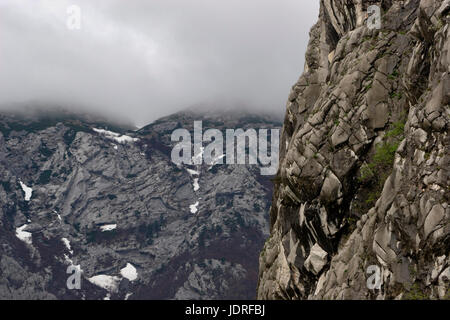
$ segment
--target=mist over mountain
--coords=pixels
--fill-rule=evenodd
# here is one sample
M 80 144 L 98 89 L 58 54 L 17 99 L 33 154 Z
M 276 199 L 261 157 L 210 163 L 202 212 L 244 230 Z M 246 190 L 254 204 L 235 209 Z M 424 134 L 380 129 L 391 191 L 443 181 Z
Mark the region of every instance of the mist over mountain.
M 0 105 L 33 101 L 64 106 L 72 105 L 74 109 L 85 111 L 93 110 L 108 115 L 124 117 L 140 126 L 193 105 L 200 103 L 219 108 L 224 105 L 251 107 L 250 111 L 275 111 L 282 115 L 289 88 L 303 68 L 308 31 L 318 12 L 318 4 L 313 1 L 284 0 L 280 1 L 260 0 L 237 1 L 176 0 L 160 1 L 134 0 L 132 5 L 127 1 L 118 0 L 98 1 L 83 0 L 71 1 L 1 0 L 0 8 Z M 81 26 L 79 30 L 68 29 L 67 24 L 70 16 L 66 11 L 74 4 L 80 9 Z

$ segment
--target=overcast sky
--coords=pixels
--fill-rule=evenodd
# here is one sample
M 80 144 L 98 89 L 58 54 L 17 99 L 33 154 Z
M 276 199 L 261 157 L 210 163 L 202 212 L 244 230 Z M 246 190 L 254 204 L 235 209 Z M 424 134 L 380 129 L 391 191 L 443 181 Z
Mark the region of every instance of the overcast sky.
M 262 111 L 276 111 L 283 115 L 289 90 L 303 71 L 304 57 L 310 27 L 317 21 L 319 1 L 290 0 L 58 0 L 0 0 L 0 105 L 7 105 L 13 102 L 41 101 L 71 107 L 79 105 L 104 113 L 127 118 L 140 125 L 196 104 L 206 104 L 212 107 L 243 105 Z M 81 10 L 81 30 L 70 30 L 67 26 L 67 8 L 77 4 Z

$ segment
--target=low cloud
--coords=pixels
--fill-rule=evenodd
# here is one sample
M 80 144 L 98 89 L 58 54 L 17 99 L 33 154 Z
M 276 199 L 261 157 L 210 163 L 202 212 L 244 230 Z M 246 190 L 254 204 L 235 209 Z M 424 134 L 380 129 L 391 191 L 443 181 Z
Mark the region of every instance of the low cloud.
M 140 125 L 196 104 L 204 104 L 218 107 L 244 105 L 257 110 L 283 113 L 289 90 L 302 71 L 309 30 L 317 18 L 319 2 L 291 0 L 136 0 L 132 1 L 116 0 L 58 0 L 2 0 L 0 4 L 0 105 L 7 106 L 15 102 L 39 101 L 74 108 L 82 108 L 129 119 Z M 67 29 L 67 8 L 72 5 L 81 7 L 81 30 Z

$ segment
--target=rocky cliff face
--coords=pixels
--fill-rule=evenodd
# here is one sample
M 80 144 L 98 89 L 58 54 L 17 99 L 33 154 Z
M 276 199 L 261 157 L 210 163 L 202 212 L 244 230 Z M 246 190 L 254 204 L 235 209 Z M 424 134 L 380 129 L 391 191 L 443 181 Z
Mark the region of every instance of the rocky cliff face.
M 245 114 L 206 114 L 184 112 L 160 120 L 138 131 L 129 131 L 119 126 L 113 127 L 107 123 L 70 115 L 21 116 L 13 114 L 1 114 L 0 119 L 0 299 L 222 299 L 226 298 L 241 299 L 254 298 L 257 281 L 258 256 L 269 230 L 267 213 L 270 205 L 272 186 L 269 177 L 261 176 L 258 167 L 245 165 L 177 166 L 171 162 L 171 134 L 175 128 L 192 129 L 194 120 L 203 120 L 203 128 L 274 128 L 282 125 L 272 118 Z M 82 270 L 81 289 L 69 290 L 66 283 L 71 274 L 66 271 L 70 265 Z
M 304 73 L 293 87 L 289 97 L 280 146 L 280 163 L 271 211 L 271 233 L 260 256 L 258 299 L 448 299 L 450 275 L 449 156 L 450 47 L 449 26 L 450 1 L 446 0 L 372 1 L 350 0 L 321 0 L 319 22 L 311 29 Z M 371 3 L 381 7 L 381 29 L 368 30 L 365 11 Z M 370 266 L 379 271 L 381 286 L 370 287 Z

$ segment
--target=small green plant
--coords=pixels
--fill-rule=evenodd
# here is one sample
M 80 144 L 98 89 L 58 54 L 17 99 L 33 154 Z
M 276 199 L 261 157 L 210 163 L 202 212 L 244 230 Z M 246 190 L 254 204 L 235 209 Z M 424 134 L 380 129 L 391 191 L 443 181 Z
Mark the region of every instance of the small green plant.
M 419 284 L 418 283 L 414 283 L 409 291 L 409 292 L 406 293 L 403 298 L 405 300 L 429 300 L 429 298 L 421 288 Z
M 367 206 L 372 206 L 380 196 L 385 182 L 391 172 L 396 152 L 403 137 L 405 122 L 403 121 L 397 121 L 391 125 L 391 129 L 387 131 L 381 143 L 375 148 L 375 152 L 370 162 L 363 165 L 360 170 L 359 182 L 369 188 L 365 202 Z
M 398 70 L 394 70 L 388 77 L 391 81 L 392 80 L 396 79 L 399 75 Z
M 392 129 L 388 131 L 385 135 L 385 138 L 397 138 L 403 135 L 405 126 L 405 123 L 402 121 L 398 121 L 394 123 L 393 122 Z
M 394 161 L 395 153 L 399 145 L 398 141 L 395 143 L 383 142 L 381 145 L 376 148 L 376 151 L 374 157 L 374 161 L 376 166 L 383 167 L 392 167 L 393 161 Z
M 356 228 L 357 221 L 359 221 L 354 217 L 352 216 L 347 218 L 347 222 L 349 227 L 350 232 L 353 232 Z
M 374 164 L 372 163 L 368 163 L 370 164 L 365 164 L 361 167 L 360 172 L 360 176 L 359 178 L 360 182 L 368 181 L 368 180 L 372 179 L 375 175 Z
M 392 143 L 387 142 L 383 142 L 382 144 L 376 147 L 376 150 L 372 160 L 372 162 L 366 164 L 361 167 L 359 180 L 362 182 L 367 182 L 372 179 L 380 176 L 380 172 L 381 173 L 391 168 L 395 157 L 395 153 L 397 149 L 399 144 L 398 142 Z
M 400 92 L 391 92 L 390 95 L 391 99 L 397 98 L 400 99 L 402 98 L 402 93 Z
M 446 294 L 443 298 L 443 300 L 450 300 L 450 289 L 448 289 Z
M 368 206 L 373 206 L 379 197 L 380 195 L 382 186 L 373 191 L 368 193 L 367 199 L 365 201 Z M 383 179 L 379 180 L 382 181 Z

